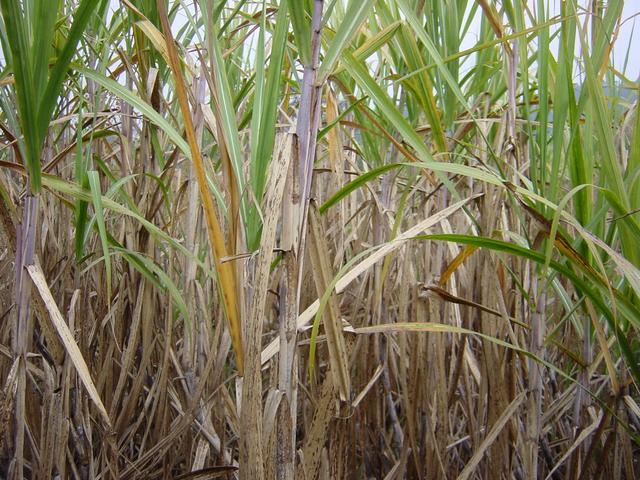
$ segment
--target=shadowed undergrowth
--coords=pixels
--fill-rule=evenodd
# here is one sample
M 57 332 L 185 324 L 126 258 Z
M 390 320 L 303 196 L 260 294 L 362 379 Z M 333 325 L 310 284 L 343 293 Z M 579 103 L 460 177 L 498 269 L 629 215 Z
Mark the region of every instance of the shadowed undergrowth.
M 355 0 L 212 1 L 0 0 L 2 60 L 0 78 L 0 401 L 0 475 L 9 478 L 241 478 L 245 479 L 414 478 L 637 478 L 640 443 L 640 300 L 640 123 L 637 82 L 626 77 L 626 66 L 637 52 L 615 44 L 631 20 L 623 15 L 624 2 Z M 619 69 L 611 59 L 621 51 L 628 56 Z

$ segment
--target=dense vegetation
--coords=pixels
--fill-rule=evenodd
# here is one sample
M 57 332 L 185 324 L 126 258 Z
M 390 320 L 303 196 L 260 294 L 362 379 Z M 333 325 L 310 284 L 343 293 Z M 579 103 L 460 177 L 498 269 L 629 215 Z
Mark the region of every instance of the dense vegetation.
M 466 0 L 193 0 L 0 0 L 2 57 L 0 79 L 0 375 L 0 475 L 10 478 L 207 478 L 278 479 L 381 478 L 637 478 L 640 454 L 640 124 L 637 87 L 610 59 L 624 19 L 624 1 Z

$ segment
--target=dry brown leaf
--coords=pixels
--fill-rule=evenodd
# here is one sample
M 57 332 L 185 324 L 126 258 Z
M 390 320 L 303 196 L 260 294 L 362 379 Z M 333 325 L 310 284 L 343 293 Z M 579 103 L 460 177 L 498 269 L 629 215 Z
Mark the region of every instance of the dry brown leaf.
M 231 335 L 239 373 L 243 376 L 244 368 L 244 358 L 242 340 L 242 333 L 238 309 L 238 302 L 236 289 L 237 285 L 234 266 L 228 263 L 222 263 L 221 259 L 228 256 L 225 238 L 216 211 L 206 177 L 204 164 L 198 142 L 196 137 L 185 84 L 181 69 L 180 61 L 175 47 L 164 2 L 158 0 L 157 4 L 163 31 L 167 40 L 166 44 L 169 63 L 175 79 L 176 91 L 183 117 L 187 140 L 192 154 L 193 162 L 204 210 L 209 240 L 213 249 L 213 255 L 220 286 L 220 290 Z
M 80 350 L 55 301 L 51 293 L 41 268 L 37 265 L 29 265 L 27 269 L 42 299 L 49 314 L 53 324 L 75 368 L 91 399 L 96 406 L 107 426 L 111 428 L 111 421 L 91 377 L 89 370 Z
M 346 352 L 346 345 L 342 330 L 343 329 L 338 302 L 335 293 L 329 297 L 328 308 L 324 316 L 324 324 L 327 340 L 332 378 L 342 401 L 350 401 L 351 383 L 349 372 L 349 359 Z M 318 296 L 322 295 L 329 286 L 334 275 L 331 268 L 325 234 L 320 215 L 315 204 L 311 204 L 309 210 L 309 235 L 307 247 L 310 254 L 314 279 Z
M 380 260 L 400 247 L 409 240 L 427 230 L 454 213 L 471 201 L 484 195 L 481 193 L 473 195 L 454 204 L 436 213 L 399 235 L 393 240 L 376 250 L 368 257 L 356 265 L 337 281 L 335 288 L 336 293 L 340 293 L 354 280 Z M 318 310 L 320 302 L 316 300 L 303 312 L 298 316 L 297 325 L 299 330 L 306 325 L 311 322 Z M 274 356 L 279 350 L 279 346 L 278 339 L 274 339 L 268 346 L 263 349 L 261 359 L 263 365 Z
M 218 478 L 225 477 L 235 472 L 238 468 L 234 466 L 218 466 L 214 467 L 210 467 L 195 471 L 191 472 L 175 477 L 175 480 L 208 480 Z
M 489 448 L 505 426 L 518 409 L 526 397 L 525 392 L 521 392 L 509 405 L 503 412 L 476 450 L 471 458 L 467 463 L 465 467 L 458 477 L 458 480 L 467 480 L 473 473 L 480 462 L 485 456 Z

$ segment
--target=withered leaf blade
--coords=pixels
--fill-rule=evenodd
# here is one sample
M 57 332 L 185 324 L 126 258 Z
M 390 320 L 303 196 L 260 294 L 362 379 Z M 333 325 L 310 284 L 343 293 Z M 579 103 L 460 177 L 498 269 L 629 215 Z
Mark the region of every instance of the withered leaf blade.
M 111 421 L 93 381 L 87 364 L 75 340 L 73 335 L 61 314 L 48 286 L 43 273 L 39 265 L 29 265 L 27 269 L 39 293 L 42 298 L 49 313 L 52 321 L 73 364 L 92 401 L 93 401 L 107 426 L 111 427 Z
M 198 470 L 177 476 L 174 480 L 208 480 L 222 477 L 230 474 L 236 471 L 238 468 L 234 466 L 216 466 L 214 467 L 209 467 Z

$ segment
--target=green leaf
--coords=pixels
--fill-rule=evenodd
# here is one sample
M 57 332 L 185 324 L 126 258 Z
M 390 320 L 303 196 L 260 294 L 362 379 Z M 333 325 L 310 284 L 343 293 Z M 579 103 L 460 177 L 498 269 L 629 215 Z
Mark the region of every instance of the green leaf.
M 294 36 L 298 49 L 298 54 L 303 65 L 307 65 L 309 63 L 311 56 L 311 25 L 310 16 L 307 7 L 309 3 L 305 0 L 294 0 L 291 4 L 290 15 Z
M 405 167 L 408 164 L 400 163 L 395 163 L 393 164 L 385 164 L 360 175 L 350 182 L 345 185 L 329 199 L 319 208 L 319 212 L 323 214 L 331 207 L 357 189 L 361 187 L 370 181 L 393 169 Z
M 138 252 L 120 247 L 115 247 L 114 251 L 119 252 L 131 265 L 156 286 L 159 286 L 168 292 L 173 302 L 188 325 L 191 325 L 190 317 L 184 298 L 173 281 L 155 262 Z
M 405 141 L 414 148 L 420 158 L 427 161 L 432 161 L 433 157 L 425 145 L 422 138 L 418 135 L 376 80 L 373 79 L 362 63 L 355 59 L 351 52 L 347 51 L 343 53 L 345 65 L 346 64 L 350 74 L 361 88 L 368 94 L 383 113 L 389 123 L 393 125 L 402 136 Z
M 344 19 L 341 23 L 326 52 L 323 61 L 318 70 L 318 81 L 323 82 L 326 77 L 330 74 L 338 60 L 342 52 L 349 44 L 371 10 L 374 3 L 373 0 L 351 0 L 344 15 Z
M 635 381 L 640 382 L 640 367 L 638 367 L 638 360 L 632 351 L 624 333 L 616 320 L 614 313 L 604 301 L 602 295 L 608 295 L 609 289 L 599 278 L 583 270 L 587 274 L 588 280 L 581 277 L 571 268 L 559 262 L 553 260 L 549 262 L 550 267 L 570 280 L 579 291 L 587 296 L 597 308 L 598 312 L 603 315 L 611 329 L 615 334 L 628 366 L 632 370 Z M 438 234 L 436 235 L 421 235 L 414 238 L 424 240 L 438 240 L 466 244 L 518 256 L 535 262 L 543 266 L 546 259 L 544 254 L 512 243 L 485 237 L 450 234 Z M 616 292 L 615 298 L 616 302 L 616 310 L 623 314 L 636 328 L 640 327 L 640 308 L 630 300 Z
M 106 276 L 107 300 L 107 305 L 110 305 L 111 300 L 112 274 L 111 263 L 109 251 L 109 245 L 102 204 L 102 197 L 98 172 L 94 171 L 87 172 L 88 182 L 90 187 L 100 239 L 102 245 Z
M 169 138 L 180 149 L 187 159 L 191 159 L 191 155 L 189 147 L 187 143 L 178 131 L 150 105 L 134 93 L 122 85 L 98 72 L 78 66 L 74 66 L 76 70 L 97 83 L 138 110 L 152 123 L 161 129 Z

